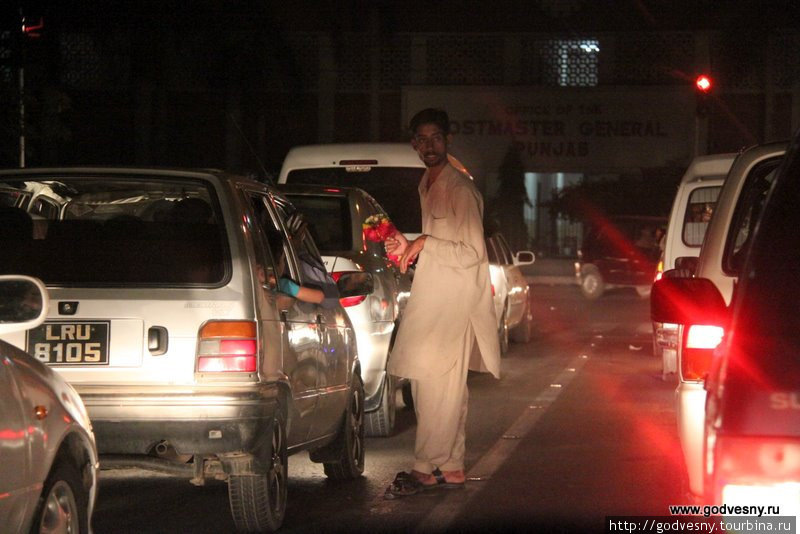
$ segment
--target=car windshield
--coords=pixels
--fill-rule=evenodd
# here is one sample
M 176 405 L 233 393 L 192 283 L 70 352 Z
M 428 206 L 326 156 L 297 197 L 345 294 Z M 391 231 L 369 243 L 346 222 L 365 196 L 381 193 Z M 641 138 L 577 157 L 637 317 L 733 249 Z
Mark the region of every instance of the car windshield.
M 0 237 L 5 245 L 0 260 L 0 273 L 24 274 L 38 277 L 49 284 L 78 285 L 159 285 L 218 284 L 222 282 L 227 266 L 223 230 L 215 195 L 206 183 L 199 181 L 163 179 L 155 177 L 97 176 L 37 176 L 0 177 Z
M 317 184 L 348 187 L 358 187 L 369 193 L 385 210 L 397 228 L 406 233 L 421 233 L 421 215 L 419 199 L 418 186 L 425 169 L 421 167 L 360 167 L 354 168 L 338 167 L 294 170 L 288 173 L 287 184 Z
M 302 212 L 309 223 L 309 228 L 313 238 L 322 254 L 329 254 L 341 251 L 347 251 L 352 249 L 353 245 L 349 205 L 346 197 L 329 195 L 286 195 L 297 208 Z

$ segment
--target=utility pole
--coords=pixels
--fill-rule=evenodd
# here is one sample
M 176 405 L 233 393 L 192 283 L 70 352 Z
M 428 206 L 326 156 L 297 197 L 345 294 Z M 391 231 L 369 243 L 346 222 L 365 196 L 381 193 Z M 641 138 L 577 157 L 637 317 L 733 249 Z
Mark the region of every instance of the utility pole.
M 19 11 L 21 33 L 20 38 L 20 59 L 18 76 L 19 80 L 19 167 L 24 169 L 26 165 L 25 156 L 26 152 L 25 121 L 25 75 L 26 51 L 26 40 L 29 38 L 37 38 L 41 35 L 39 32 L 43 27 L 43 19 L 40 18 L 38 24 L 34 25 L 29 25 L 21 7 Z
M 25 125 L 24 84 L 25 50 L 25 18 L 21 7 L 19 11 L 21 26 L 20 47 L 19 70 L 18 74 L 19 86 L 19 164 L 20 168 L 25 168 Z

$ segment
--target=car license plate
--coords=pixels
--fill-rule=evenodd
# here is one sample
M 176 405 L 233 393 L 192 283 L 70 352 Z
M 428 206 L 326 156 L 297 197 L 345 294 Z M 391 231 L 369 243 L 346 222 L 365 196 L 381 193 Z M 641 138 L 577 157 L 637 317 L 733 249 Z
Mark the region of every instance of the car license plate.
M 76 364 L 93 365 L 103 365 L 108 364 L 108 354 L 110 321 L 87 321 L 85 322 L 47 322 L 34 329 L 29 330 L 27 334 L 27 351 L 42 362 L 51 365 L 72 365 Z

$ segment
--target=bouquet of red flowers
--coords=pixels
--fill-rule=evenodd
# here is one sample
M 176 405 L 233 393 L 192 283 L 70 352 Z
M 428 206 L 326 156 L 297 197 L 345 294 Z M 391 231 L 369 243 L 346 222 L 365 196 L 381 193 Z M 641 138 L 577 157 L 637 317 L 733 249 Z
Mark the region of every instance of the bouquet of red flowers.
M 378 214 L 367 217 L 362 226 L 364 238 L 370 241 L 379 243 L 383 242 L 389 237 L 393 236 L 398 231 L 385 214 Z M 387 256 L 393 263 L 398 264 L 399 260 L 398 256 L 387 253 Z

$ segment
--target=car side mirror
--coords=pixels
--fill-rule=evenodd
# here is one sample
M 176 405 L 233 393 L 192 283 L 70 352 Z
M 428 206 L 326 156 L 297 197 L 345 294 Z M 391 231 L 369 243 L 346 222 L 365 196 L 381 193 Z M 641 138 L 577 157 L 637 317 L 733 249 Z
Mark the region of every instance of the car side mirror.
M 683 256 L 685 257 L 680 257 L 675 260 L 675 269 L 683 271 L 689 271 L 692 275 L 696 273 L 697 267 L 699 263 L 699 258 L 694 256 Z
M 521 266 L 529 265 L 535 263 L 535 255 L 532 251 L 523 250 L 517 252 L 514 256 L 514 265 Z
M 705 325 L 726 326 L 729 315 L 728 308 L 720 292 L 710 280 L 701 278 L 673 277 L 665 276 L 653 284 L 651 295 L 651 319 L 656 322 L 690 325 Z
M 337 285 L 340 298 L 344 298 L 370 295 L 374 290 L 374 281 L 372 273 L 356 271 L 338 272 Z
M 46 287 L 41 281 L 33 277 L 14 275 L 2 275 L 0 279 L 0 335 L 13 332 L 31 329 L 41 324 L 47 316 L 49 307 L 49 299 Z

